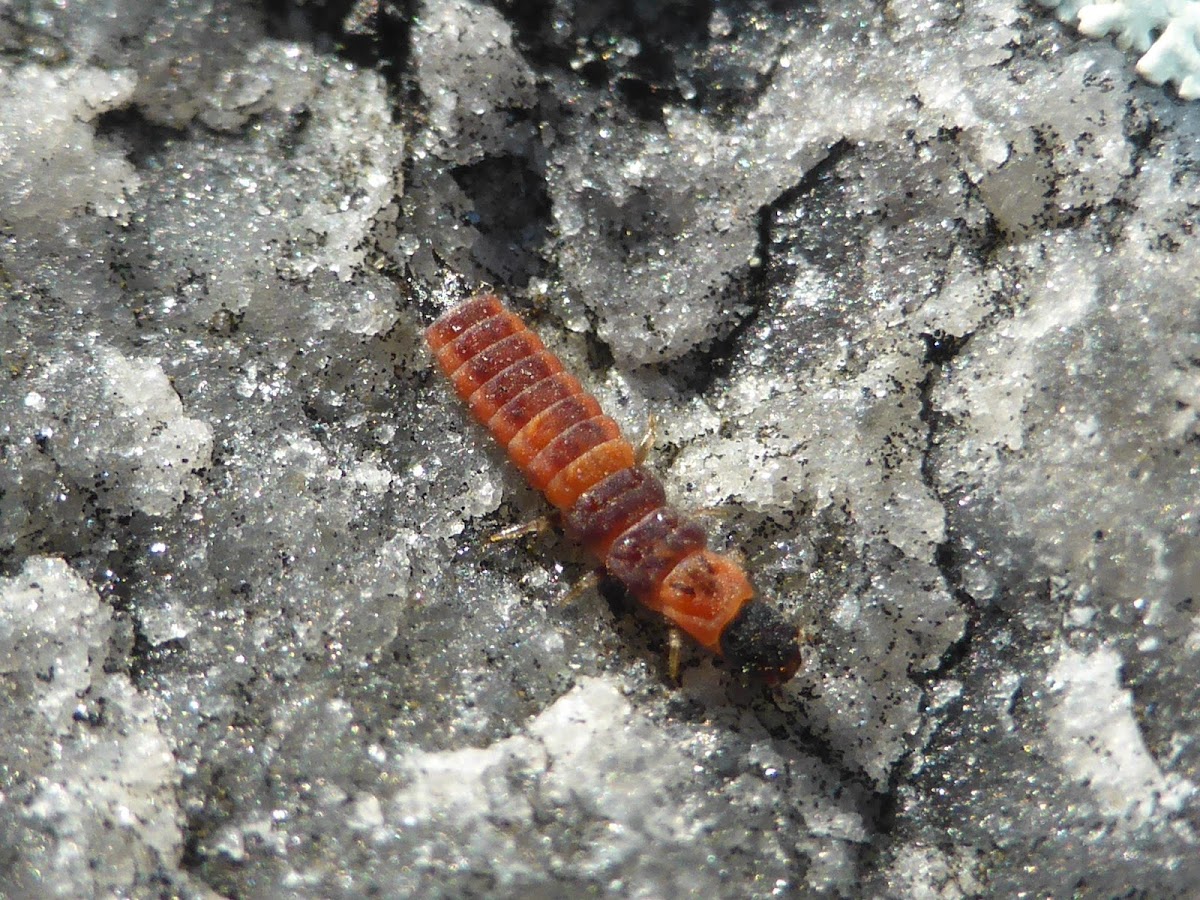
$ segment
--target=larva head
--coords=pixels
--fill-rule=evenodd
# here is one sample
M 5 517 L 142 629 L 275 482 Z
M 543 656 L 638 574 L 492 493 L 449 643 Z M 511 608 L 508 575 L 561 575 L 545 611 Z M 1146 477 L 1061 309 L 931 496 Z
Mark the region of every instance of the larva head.
M 797 628 L 789 624 L 769 605 L 758 600 L 751 600 L 742 607 L 738 614 L 723 630 L 720 641 L 722 655 L 732 663 L 746 671 L 761 677 L 770 684 L 779 684 L 791 678 L 797 672 L 802 660 L 802 636 Z

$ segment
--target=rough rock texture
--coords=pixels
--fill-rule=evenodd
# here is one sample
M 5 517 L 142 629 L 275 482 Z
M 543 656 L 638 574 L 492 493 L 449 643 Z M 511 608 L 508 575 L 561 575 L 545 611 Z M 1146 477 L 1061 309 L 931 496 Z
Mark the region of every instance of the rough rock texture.
M 1200 275 L 1200 109 L 1137 79 L 1119 49 L 1076 38 L 1036 3 L 478 3 L 349 4 L 34 0 L 0 17 L 0 728 L 0 896 L 366 897 L 1193 896 L 1200 874 Z M 482 281 L 499 285 L 634 435 L 657 414 L 655 466 L 682 507 L 724 506 L 713 541 L 742 550 L 762 592 L 818 639 L 794 681 L 771 692 L 698 652 L 686 656 L 680 687 L 666 677 L 664 631 L 611 589 L 559 603 L 591 563 L 562 539 L 491 545 L 488 534 L 544 511 L 432 372 L 419 333 L 432 314 Z

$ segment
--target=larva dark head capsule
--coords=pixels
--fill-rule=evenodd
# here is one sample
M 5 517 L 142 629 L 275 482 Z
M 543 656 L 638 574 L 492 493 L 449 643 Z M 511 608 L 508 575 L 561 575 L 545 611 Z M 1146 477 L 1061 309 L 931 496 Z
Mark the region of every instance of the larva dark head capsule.
M 802 658 L 802 636 L 796 627 L 787 623 L 772 606 L 758 600 L 752 600 L 745 604 L 734 619 L 725 628 L 720 638 L 721 654 L 732 664 L 761 677 L 770 684 L 779 684 L 791 678 L 799 668 Z

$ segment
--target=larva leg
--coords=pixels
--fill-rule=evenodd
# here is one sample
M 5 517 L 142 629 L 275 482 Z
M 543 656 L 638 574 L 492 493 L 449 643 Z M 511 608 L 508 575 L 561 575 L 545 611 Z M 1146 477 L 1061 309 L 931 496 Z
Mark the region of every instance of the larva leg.
M 601 572 L 593 570 L 582 577 L 558 600 L 560 606 L 570 606 L 584 593 L 598 586 L 602 580 Z
M 675 626 L 670 626 L 668 632 L 668 670 L 670 679 L 677 685 L 680 681 L 681 658 L 683 646 L 683 632 Z
M 635 452 L 635 458 L 638 465 L 643 464 L 653 448 L 656 439 L 657 419 L 655 413 L 651 412 L 648 415 L 646 425 L 641 439 L 639 442 Z
M 498 531 L 489 536 L 489 542 L 496 543 L 517 540 L 527 535 L 543 535 L 555 526 L 555 516 L 543 515 L 529 521 L 509 526 Z

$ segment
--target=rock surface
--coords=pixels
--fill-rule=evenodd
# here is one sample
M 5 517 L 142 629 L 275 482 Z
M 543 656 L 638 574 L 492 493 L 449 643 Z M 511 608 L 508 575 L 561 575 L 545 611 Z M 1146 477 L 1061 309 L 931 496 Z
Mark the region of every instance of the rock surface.
M 1200 877 L 1200 265 L 1200 109 L 1138 79 L 1119 49 L 1076 38 L 1037 4 L 920 2 L 795 4 L 415 3 L 407 17 L 387 5 L 273 4 L 271 14 L 229 0 L 34 2 L 0 20 L 0 645 L 1 649 L 0 896 L 261 897 L 755 897 L 1192 896 Z M 794 681 L 773 693 L 695 652 L 675 688 L 666 676 L 664 631 L 610 591 L 559 603 L 591 563 L 561 538 L 495 546 L 486 536 L 544 510 L 432 372 L 419 333 L 432 314 L 480 282 L 496 283 L 634 435 L 653 411 L 659 423 L 652 463 L 681 507 L 724 506 L 713 541 L 742 550 L 763 594 L 819 638 Z

